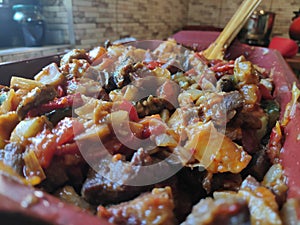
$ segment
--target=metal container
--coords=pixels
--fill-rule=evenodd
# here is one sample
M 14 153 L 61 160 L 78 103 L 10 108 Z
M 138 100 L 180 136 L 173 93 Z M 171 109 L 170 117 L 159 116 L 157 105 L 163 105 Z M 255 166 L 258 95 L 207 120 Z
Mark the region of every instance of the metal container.
M 246 43 L 250 45 L 262 46 L 267 47 L 269 44 L 270 40 L 269 40 L 272 30 L 275 18 L 275 13 L 262 10 L 258 10 L 260 11 L 255 11 L 250 17 L 240 32 L 238 36 L 241 42 Z

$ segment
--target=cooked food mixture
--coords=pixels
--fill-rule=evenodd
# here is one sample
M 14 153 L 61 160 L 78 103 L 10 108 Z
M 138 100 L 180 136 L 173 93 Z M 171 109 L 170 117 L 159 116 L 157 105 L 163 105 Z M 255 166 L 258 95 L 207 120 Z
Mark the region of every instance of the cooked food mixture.
M 281 212 L 286 200 L 287 187 L 279 157 L 282 142 L 281 125 L 279 121 L 279 105 L 272 96 L 273 90 L 272 76 L 263 69 L 253 64 L 242 56 L 234 60 L 208 60 L 200 53 L 185 48 L 171 40 L 161 43 L 153 49 L 146 49 L 131 45 L 115 45 L 95 48 L 89 51 L 76 49 L 63 56 L 59 65 L 53 63 L 47 66 L 31 80 L 12 76 L 10 87 L 0 87 L 0 169 L 24 183 L 50 193 L 67 202 L 75 205 L 115 224 L 184 224 L 282 224 L 287 214 Z

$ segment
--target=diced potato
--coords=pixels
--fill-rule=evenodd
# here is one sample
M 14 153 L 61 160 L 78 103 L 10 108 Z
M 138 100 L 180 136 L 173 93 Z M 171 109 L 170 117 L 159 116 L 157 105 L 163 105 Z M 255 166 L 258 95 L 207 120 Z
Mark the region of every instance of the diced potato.
M 170 74 L 169 70 L 161 68 L 162 67 L 158 67 L 153 70 L 153 71 L 157 77 L 161 77 L 165 78 L 170 79 L 171 75 L 171 72 Z
M 43 84 L 40 82 L 35 80 L 29 79 L 24 78 L 20 77 L 13 76 L 11 79 L 10 86 L 11 88 L 18 89 L 24 89 L 29 91 L 37 87 L 41 87 Z
M 126 99 L 128 101 L 136 101 L 137 97 L 137 96 L 140 97 L 140 96 L 138 96 L 139 91 L 139 89 L 133 85 L 127 85 L 124 95 L 122 94 L 124 99 Z
M 51 64 L 47 66 L 33 78 L 37 81 L 38 81 L 43 84 L 46 85 L 56 86 L 60 84 L 64 81 L 65 77 L 64 76 L 60 71 L 58 67 L 55 63 L 51 63 Z
M 26 144 L 27 139 L 36 135 L 43 130 L 44 126 L 47 122 L 47 118 L 44 116 L 40 116 L 42 117 L 36 117 L 28 119 L 22 120 L 15 128 L 11 134 L 10 139 L 11 142 L 18 142 L 22 144 Z
M 0 110 L 0 114 L 4 114 L 14 110 L 13 107 L 14 109 L 14 99 L 16 95 L 14 90 L 13 89 L 9 89 L 11 90 L 9 91 L 6 98 L 2 104 L 1 103 Z
M 0 149 L 3 149 L 6 144 L 6 141 L 8 141 L 11 135 L 11 133 L 19 121 L 18 116 L 16 113 L 17 112 L 11 112 L 1 115 L 0 116 L 0 128 L 1 126 L 0 133 Z
M 82 133 L 76 136 L 74 139 L 80 143 L 84 141 L 100 141 L 100 140 L 105 138 L 106 137 L 111 133 L 110 130 L 109 126 L 106 124 L 103 124 L 99 125 L 94 125 L 87 129 Z
M 100 47 L 96 47 L 89 51 L 88 53 L 89 57 L 92 62 L 96 60 L 102 56 L 102 55 L 106 53 L 106 49 L 104 47 L 98 46 Z

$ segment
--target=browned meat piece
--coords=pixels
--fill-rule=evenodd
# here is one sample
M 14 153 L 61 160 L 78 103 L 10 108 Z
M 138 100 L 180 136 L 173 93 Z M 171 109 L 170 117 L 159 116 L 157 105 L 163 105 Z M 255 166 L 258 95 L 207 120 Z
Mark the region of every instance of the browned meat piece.
M 139 149 L 133 156 L 131 162 L 121 161 L 123 160 L 112 161 L 109 159 L 99 159 L 99 172 L 98 173 L 92 169 L 89 171 L 88 176 L 83 185 L 81 192 L 83 197 L 91 204 L 104 204 L 102 205 L 117 203 L 129 200 L 137 196 L 144 191 L 150 190 L 154 184 L 161 181 L 160 177 L 172 169 L 165 161 L 155 162 L 148 154 L 144 153 L 142 149 Z M 154 162 L 156 166 L 150 167 L 145 165 L 150 165 Z
M 23 153 L 24 149 L 20 144 L 12 142 L 13 143 L 9 143 L 5 146 L 4 150 L 0 150 L 0 161 L 3 161 L 4 164 L 8 165 L 14 169 L 19 175 L 23 174 L 23 165 L 24 167 Z
M 241 109 L 244 103 L 242 95 L 237 91 L 230 91 L 232 92 L 211 93 L 207 94 L 207 101 L 203 101 L 202 103 L 204 106 L 203 111 L 207 119 L 211 119 L 214 123 L 215 125 L 219 126 L 223 126 L 235 116 L 237 110 Z
M 18 107 L 16 111 L 20 119 L 23 119 L 26 115 L 29 110 L 38 107 L 40 104 L 45 103 L 49 101 L 54 99 L 57 95 L 57 93 L 54 87 L 45 85 L 46 86 L 38 87 L 37 87 L 32 90 L 25 96 L 23 98 Z
M 56 191 L 59 188 L 63 186 L 67 183 L 73 186 L 75 190 L 79 192 L 86 177 L 86 174 L 87 170 L 85 166 L 82 162 L 74 163 L 74 165 L 70 165 L 70 164 L 65 158 L 61 157 L 55 157 L 52 162 L 48 168 L 44 169 L 47 179 L 46 179 L 40 184 L 40 188 L 41 188 L 46 191 L 52 193 Z
M 62 160 L 59 160 L 57 157 L 56 159 L 52 161 L 52 162 L 48 168 L 44 170 L 45 174 L 47 178 L 40 184 L 41 189 L 46 190 L 44 191 L 49 192 L 51 193 L 57 190 L 57 188 L 58 188 L 64 185 L 68 180 L 68 176 L 66 170 L 65 171 L 66 168 Z
M 88 173 L 87 178 L 83 185 L 81 192 L 86 201 L 92 204 L 104 204 L 118 203 L 124 201 L 129 200 L 137 196 L 142 192 L 146 190 L 146 188 L 142 186 L 132 186 L 126 185 L 126 181 L 127 182 L 134 178 L 142 165 L 148 164 L 153 162 L 150 156 L 140 149 L 133 155 L 131 163 L 127 162 L 120 161 L 112 162 L 108 160 L 102 160 L 101 162 L 103 171 L 108 171 L 106 177 L 103 176 L 103 173 L 98 173 L 94 170 L 90 169 Z M 123 169 L 122 173 L 127 175 L 120 178 L 124 180 L 117 180 L 120 182 L 115 182 L 109 179 L 110 177 L 114 177 L 115 175 L 121 173 L 120 168 Z
M 250 216 L 248 207 L 246 202 L 242 200 L 236 198 L 232 198 L 218 199 L 214 201 L 212 198 L 208 198 L 201 200 L 198 204 L 193 207 L 193 211 L 181 225 L 196 225 L 194 224 L 201 225 L 250 225 Z
M 137 112 L 140 118 L 144 118 L 142 117 L 148 116 L 159 113 L 160 112 L 168 105 L 168 102 L 164 99 L 150 95 L 147 99 L 144 99 L 136 103 L 136 106 Z
M 211 182 L 211 186 L 212 192 L 217 191 L 225 190 L 230 191 L 237 191 L 239 188 L 242 182 L 242 179 L 241 174 L 225 173 L 216 173 L 218 174 L 213 174 L 213 176 Z
M 262 148 L 254 154 L 249 164 L 245 170 L 244 169 L 243 174 L 245 174 L 253 176 L 256 180 L 261 181 L 262 181 L 266 173 L 269 169 L 271 165 L 270 161 L 267 155 L 266 150 L 265 148 Z
M 117 183 L 111 181 L 92 169 L 88 173 L 88 177 L 84 183 L 81 191 L 82 195 L 86 201 L 94 205 L 101 204 L 105 205 L 108 204 L 118 203 L 124 201 L 129 200 L 137 196 L 142 192 L 143 192 L 145 188 L 138 186 L 130 186 Z
M 105 208 L 101 206 L 98 207 L 98 216 L 102 218 L 106 219 L 110 222 L 115 224 L 126 225 L 140 225 L 145 224 L 168 225 L 172 225 L 177 224 L 174 213 L 173 214 L 174 205 L 171 192 L 171 188 L 168 187 L 164 188 L 157 188 L 153 189 L 151 193 L 147 193 L 142 195 L 131 201 L 122 203 L 121 204 Z
M 87 50 L 81 49 L 73 49 L 63 56 L 60 62 L 60 66 L 63 66 L 67 64 L 72 62 L 73 59 L 84 59 L 88 61 L 89 63 L 89 57 L 86 51 Z

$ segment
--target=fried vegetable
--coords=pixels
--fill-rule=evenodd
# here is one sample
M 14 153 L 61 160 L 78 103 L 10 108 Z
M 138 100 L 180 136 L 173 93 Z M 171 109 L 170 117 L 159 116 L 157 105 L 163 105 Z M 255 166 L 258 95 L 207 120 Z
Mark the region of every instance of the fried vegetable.
M 213 173 L 222 172 L 227 172 L 238 173 L 246 167 L 251 160 L 251 156 L 246 153 L 241 146 L 239 146 L 230 139 L 223 134 L 217 131 L 212 122 L 202 124 L 200 123 L 196 123 L 188 127 L 187 133 L 188 135 L 188 140 L 184 146 L 187 151 L 192 152 L 192 154 L 208 171 Z
M 239 191 L 238 192 L 237 196 L 247 200 L 250 211 L 251 217 L 251 224 L 275 225 L 281 225 L 282 223 L 281 219 L 280 219 L 278 206 L 276 202 L 275 196 L 268 188 L 261 186 L 253 177 L 247 177 L 243 182 Z
M 37 81 L 44 85 L 57 86 L 62 83 L 65 79 L 65 78 L 61 72 L 56 64 L 57 63 L 52 63 L 42 69 L 42 71 L 37 74 L 34 78 Z
M 10 83 L 10 87 L 14 89 L 24 89 L 28 91 L 30 91 L 35 88 L 37 87 L 41 87 L 44 85 L 41 82 L 31 79 L 24 78 L 20 77 L 12 76 Z
M 29 150 L 25 152 L 23 157 L 25 165 L 24 170 L 25 178 L 30 179 L 35 178 L 36 180 L 36 184 L 38 184 L 44 180 L 45 178 L 46 180 L 46 176 L 44 172 L 44 171 L 39 163 L 39 162 L 33 150 Z
M 18 115 L 20 119 L 23 119 L 26 115 L 27 112 L 33 108 L 35 108 L 39 106 L 40 104 L 48 102 L 50 100 L 54 99 L 55 96 L 56 98 L 57 93 L 54 87 L 48 86 L 43 86 L 41 87 L 37 87 L 33 89 L 26 95 L 22 98 L 22 100 L 18 106 L 16 110 Z
M 23 120 L 17 125 L 13 131 L 10 136 L 10 142 L 15 142 L 20 143 L 25 146 L 27 143 L 28 145 L 28 139 L 35 136 L 44 129 L 44 127 L 47 123 L 48 121 L 46 117 L 42 116 L 41 117 L 37 117 Z
M 3 114 L 7 113 L 11 111 L 14 111 L 16 107 L 15 101 L 14 101 L 16 97 L 16 94 L 14 90 L 12 89 L 10 89 L 8 93 L 6 95 L 4 100 L 0 106 L 0 115 Z
M 255 71 L 255 70 L 251 62 L 250 61 L 246 61 L 244 57 L 242 56 L 235 60 L 234 67 L 234 79 L 236 83 L 240 86 L 242 86 L 246 84 L 258 84 L 259 82 L 259 77 Z
M 0 128 L 1 126 L 0 133 L 0 149 L 4 148 L 4 147 L 9 140 L 11 135 L 11 133 L 15 128 L 15 126 L 19 123 L 19 119 L 17 114 L 15 113 L 17 112 L 11 112 L 1 115 L 0 116 Z

